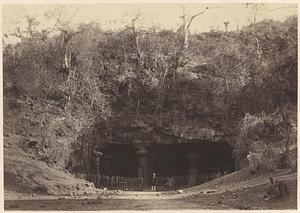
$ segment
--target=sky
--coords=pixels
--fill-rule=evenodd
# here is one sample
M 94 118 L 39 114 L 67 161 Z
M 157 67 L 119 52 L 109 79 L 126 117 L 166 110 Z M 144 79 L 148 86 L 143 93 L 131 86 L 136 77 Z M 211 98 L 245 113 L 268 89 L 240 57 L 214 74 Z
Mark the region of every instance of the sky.
M 34 16 L 40 23 L 40 28 L 49 27 L 53 26 L 55 21 L 55 15 L 50 18 L 44 16 L 51 11 L 57 12 L 62 11 L 61 20 L 65 21 L 71 18 L 71 26 L 77 27 L 79 23 L 84 23 L 95 22 L 100 24 L 103 29 L 118 29 L 126 26 L 138 12 L 142 16 L 138 19 L 137 26 L 141 29 L 148 28 L 154 25 L 162 29 L 170 29 L 177 30 L 183 22 L 180 18 L 182 14 L 182 4 L 174 3 L 122 4 L 117 4 L 74 4 L 70 5 L 56 4 L 48 4 L 39 5 L 35 4 L 20 5 L 22 4 L 6 5 L 3 6 L 3 32 L 9 34 L 13 33 L 17 27 L 25 28 L 26 24 L 26 16 Z M 194 3 L 184 4 L 186 16 L 190 17 L 202 11 L 207 7 L 212 8 L 207 10 L 201 15 L 194 19 L 190 28 L 191 33 L 208 32 L 212 28 L 221 30 L 225 30 L 224 22 L 229 20 L 228 30 L 236 30 L 238 24 L 240 28 L 253 22 L 254 13 L 254 4 L 251 4 L 246 7 L 245 3 L 208 4 Z M 291 15 L 297 15 L 297 4 L 274 4 L 266 3 L 264 4 L 258 4 L 256 19 L 258 21 L 265 19 L 272 19 L 282 21 Z

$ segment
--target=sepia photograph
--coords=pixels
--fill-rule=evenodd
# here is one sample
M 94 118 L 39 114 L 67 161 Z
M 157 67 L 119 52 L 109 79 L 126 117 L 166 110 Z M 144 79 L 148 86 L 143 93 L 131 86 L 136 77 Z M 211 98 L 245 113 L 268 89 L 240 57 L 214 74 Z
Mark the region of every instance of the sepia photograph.
M 55 211 L 70 210 L 74 211 L 165 210 L 297 210 L 297 146 L 298 40 L 298 3 L 251 3 L 159 2 L 122 3 L 92 3 L 2 4 L 3 148 L 4 209 L 8 211 Z

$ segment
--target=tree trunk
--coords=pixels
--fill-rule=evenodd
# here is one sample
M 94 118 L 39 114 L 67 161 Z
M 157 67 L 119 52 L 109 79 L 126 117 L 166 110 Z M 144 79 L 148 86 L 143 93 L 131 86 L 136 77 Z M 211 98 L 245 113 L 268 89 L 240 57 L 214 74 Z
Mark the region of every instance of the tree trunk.
M 183 37 L 184 35 L 183 46 L 183 47 L 185 51 L 188 47 L 188 30 L 186 24 L 186 19 L 185 15 L 182 16 L 183 22 Z

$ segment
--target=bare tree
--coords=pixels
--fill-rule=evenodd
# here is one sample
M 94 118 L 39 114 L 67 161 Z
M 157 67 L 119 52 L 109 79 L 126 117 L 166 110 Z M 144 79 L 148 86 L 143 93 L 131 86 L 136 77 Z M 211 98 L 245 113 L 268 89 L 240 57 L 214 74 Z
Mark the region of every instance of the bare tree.
M 228 21 L 226 21 L 224 22 L 226 33 L 228 32 L 228 26 L 230 22 Z
M 181 32 L 182 30 L 183 38 L 183 48 L 186 49 L 188 48 L 188 42 L 189 30 L 192 23 L 195 18 L 205 13 L 208 9 L 218 8 L 220 7 L 206 7 L 204 10 L 189 17 L 186 15 L 185 6 L 186 5 L 180 5 L 180 6 L 182 10 L 182 16 L 179 17 L 182 19 L 182 26 L 180 28 Z
M 61 69 L 60 72 L 64 73 L 67 77 L 65 84 L 65 87 L 68 91 L 67 103 L 65 103 L 65 107 L 66 107 L 76 92 L 76 84 L 75 80 L 76 76 L 76 68 L 72 69 L 72 61 L 71 42 L 74 37 L 79 34 L 83 33 L 90 28 L 93 22 L 82 25 L 75 31 L 71 26 L 72 21 L 74 17 L 75 17 L 79 10 L 78 8 L 67 18 L 62 18 L 65 11 L 63 6 L 52 11 L 47 12 L 45 15 L 48 19 L 54 19 L 55 22 L 53 27 L 46 28 L 47 33 L 50 34 L 54 32 L 61 34 L 62 38 L 61 44 L 61 48 L 63 51 L 63 57 L 61 60 L 60 64 Z
M 74 12 L 67 20 L 62 20 L 62 16 L 64 12 L 64 7 L 61 7 L 56 10 L 48 12 L 44 15 L 49 19 L 54 18 L 55 22 L 54 27 L 51 27 L 47 29 L 48 33 L 55 32 L 53 31 L 60 32 L 62 35 L 62 48 L 64 52 L 64 56 L 62 66 L 65 70 L 67 70 L 71 68 L 71 52 L 68 44 L 76 34 L 82 33 L 93 23 L 89 23 L 82 26 L 80 30 L 75 31 L 70 27 L 72 20 L 76 15 L 78 13 L 79 9 L 77 8 Z
M 239 19 L 237 19 L 236 25 L 236 29 L 238 33 L 239 31 Z

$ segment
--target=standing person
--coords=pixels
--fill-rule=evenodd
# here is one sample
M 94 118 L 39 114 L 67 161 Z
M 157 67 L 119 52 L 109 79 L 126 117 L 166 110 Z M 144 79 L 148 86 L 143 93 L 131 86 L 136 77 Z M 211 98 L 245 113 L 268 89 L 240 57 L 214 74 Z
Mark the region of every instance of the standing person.
M 252 175 L 256 175 L 255 174 L 259 166 L 258 160 L 254 153 L 253 154 L 250 150 L 247 156 L 248 161 L 249 161 L 250 168 L 250 172 Z
M 95 156 L 95 160 L 96 174 L 99 175 L 100 175 L 100 166 L 101 156 L 103 156 L 103 154 L 100 150 L 100 149 L 99 145 L 95 145 L 93 151 L 93 152 Z
M 152 178 L 152 191 L 156 191 L 156 175 L 153 171 Z

